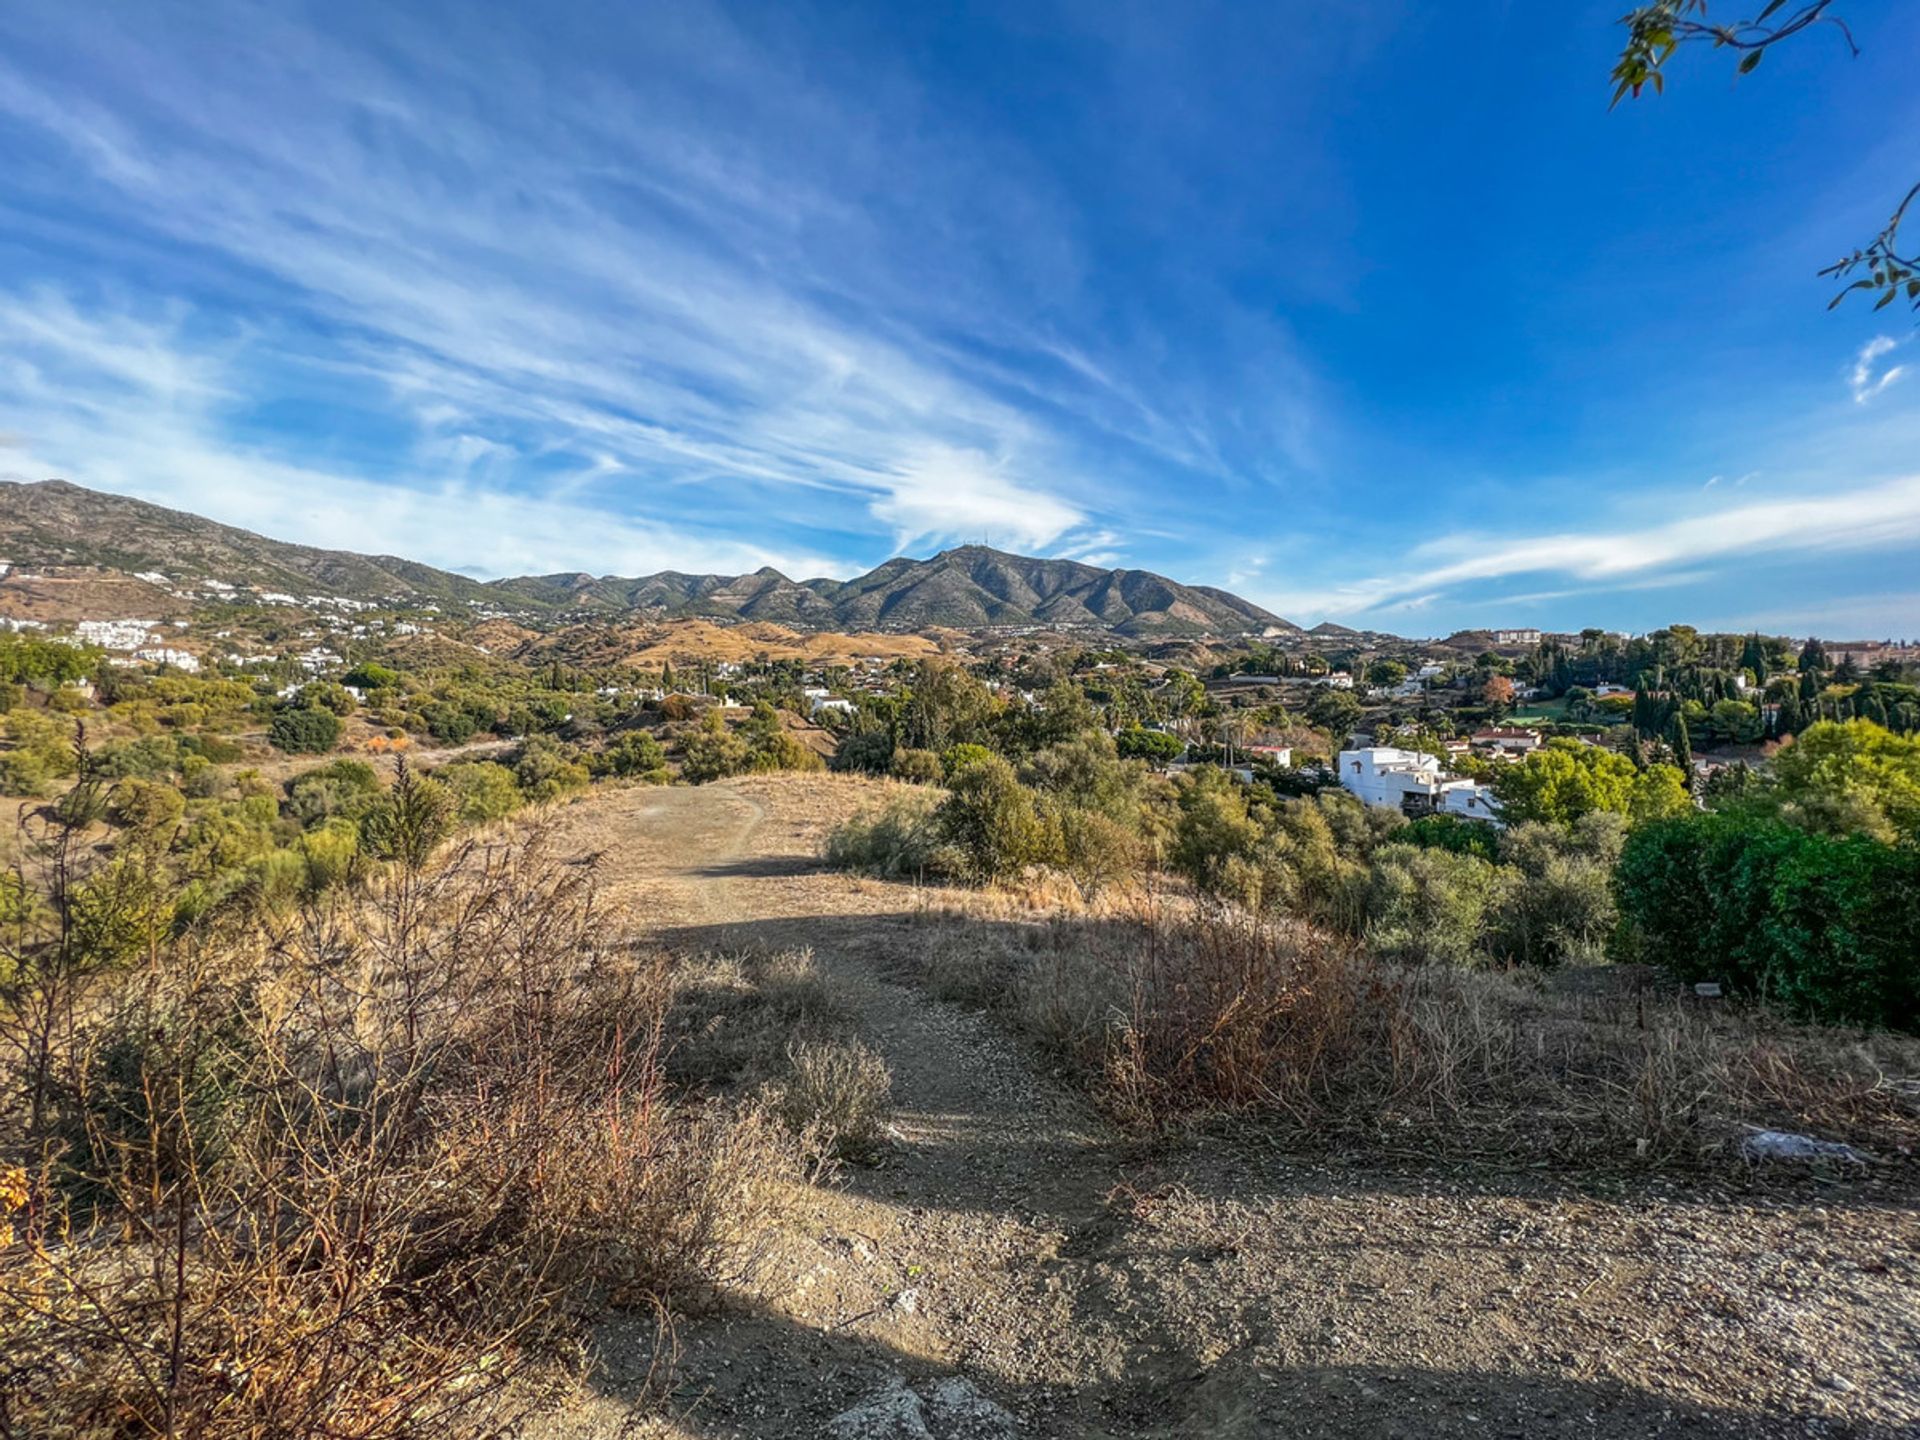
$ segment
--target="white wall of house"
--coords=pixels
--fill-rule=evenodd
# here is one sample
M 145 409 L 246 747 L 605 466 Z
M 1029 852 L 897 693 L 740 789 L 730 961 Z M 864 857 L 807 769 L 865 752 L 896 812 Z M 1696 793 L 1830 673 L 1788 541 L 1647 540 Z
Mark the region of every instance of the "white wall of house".
M 1418 752 L 1389 747 L 1369 747 L 1341 752 L 1338 757 L 1338 769 L 1342 786 L 1365 803 L 1401 809 L 1408 795 L 1438 795 L 1442 777 L 1441 764 L 1437 757 Z
M 1469 779 L 1447 784 L 1440 798 L 1439 812 L 1498 824 L 1498 805 L 1490 786 Z
M 1365 803 L 1405 811 L 1410 797 L 1416 797 L 1437 812 L 1496 822 L 1497 806 L 1489 787 L 1473 780 L 1446 774 L 1438 757 L 1394 747 L 1369 747 L 1341 752 L 1336 762 L 1342 786 Z

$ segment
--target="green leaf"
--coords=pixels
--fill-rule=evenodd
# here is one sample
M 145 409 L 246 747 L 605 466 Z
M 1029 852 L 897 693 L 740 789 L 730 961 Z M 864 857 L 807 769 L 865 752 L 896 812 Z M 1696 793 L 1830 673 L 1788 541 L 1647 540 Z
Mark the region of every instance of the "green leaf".
M 1740 74 L 1751 73 L 1759 64 L 1764 54 L 1762 50 L 1753 50 L 1744 56 L 1738 68 Z
M 1896 298 L 1897 292 L 1890 287 L 1874 307 L 1876 311 L 1884 308 L 1888 305 Z

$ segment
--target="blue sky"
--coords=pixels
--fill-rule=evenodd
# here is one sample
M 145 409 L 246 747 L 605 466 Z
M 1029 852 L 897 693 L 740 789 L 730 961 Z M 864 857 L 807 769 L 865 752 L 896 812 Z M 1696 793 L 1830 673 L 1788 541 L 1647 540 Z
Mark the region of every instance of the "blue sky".
M 1864 53 L 1811 34 L 1736 84 L 1719 56 L 1685 55 L 1664 98 L 1606 109 L 1621 0 L 1525 3 L 804 5 L 75 3 L 19 0 L 0 8 L 0 477 L 62 477 L 191 509 L 288 539 L 400 554 L 472 573 L 780 569 L 832 575 L 974 539 L 1226 585 L 1285 614 L 1429 635 L 1472 623 L 1644 629 L 1669 621 L 1872 635 L 1920 633 L 1920 346 L 1911 314 L 1852 303 L 1829 315 L 1819 267 L 1871 235 L 1920 168 L 1920 6 L 1862 0 L 1844 6 Z

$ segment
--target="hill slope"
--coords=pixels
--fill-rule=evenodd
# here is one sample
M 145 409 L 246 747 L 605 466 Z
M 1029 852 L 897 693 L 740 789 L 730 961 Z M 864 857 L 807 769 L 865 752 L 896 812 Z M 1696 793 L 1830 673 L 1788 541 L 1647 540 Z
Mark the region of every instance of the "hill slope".
M 130 573 L 159 572 L 181 580 L 212 579 L 305 595 L 318 593 L 362 600 L 438 601 L 544 612 L 744 619 L 804 629 L 871 630 L 966 629 L 989 625 L 1097 626 L 1136 636 L 1217 634 L 1294 626 L 1248 601 L 1213 587 L 1183 585 L 1154 573 L 1009 554 L 982 546 L 961 547 L 924 560 L 896 558 L 853 580 L 793 580 L 769 567 L 741 576 L 665 572 L 636 578 L 561 573 L 484 582 L 392 556 L 370 556 L 285 543 L 182 512 L 57 481 L 34 484 L 0 483 L 0 559 L 23 567 L 94 566 Z
M 489 601 L 490 587 L 475 580 L 397 557 L 363 555 L 280 542 L 196 515 L 51 479 L 41 483 L 0 483 L 0 559 L 19 567 L 94 566 L 131 573 L 159 572 L 177 579 L 213 579 L 303 595 L 323 594 L 355 599 L 393 599 Z

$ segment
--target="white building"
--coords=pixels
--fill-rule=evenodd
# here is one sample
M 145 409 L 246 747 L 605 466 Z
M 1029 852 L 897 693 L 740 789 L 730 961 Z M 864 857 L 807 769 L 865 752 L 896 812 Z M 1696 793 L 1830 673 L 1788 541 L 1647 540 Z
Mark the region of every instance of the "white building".
M 191 652 L 165 646 L 142 647 L 133 652 L 133 658 L 147 663 L 169 666 L 186 673 L 198 673 L 201 667 L 199 658 Z
M 1470 779 L 1461 779 L 1449 783 L 1441 793 L 1439 809 L 1441 813 L 1498 824 L 1498 805 L 1489 786 Z
M 1541 642 L 1541 631 L 1536 628 L 1517 628 L 1492 631 L 1493 644 L 1507 646 L 1536 645 Z
M 1526 728 L 1504 727 L 1488 727 L 1477 731 L 1470 737 L 1473 747 L 1515 757 L 1529 754 L 1539 749 L 1543 739 L 1538 731 Z
M 1421 752 L 1378 746 L 1340 752 L 1337 763 L 1341 785 L 1365 803 L 1395 809 L 1407 814 L 1450 813 L 1483 820 L 1496 819 L 1496 807 L 1489 789 L 1474 780 L 1446 773 L 1439 758 Z
M 155 628 L 158 622 L 144 619 L 119 619 L 115 620 L 82 620 L 74 626 L 74 637 L 79 643 L 96 645 L 104 649 L 118 651 L 133 651 L 148 643 L 150 634 Z

